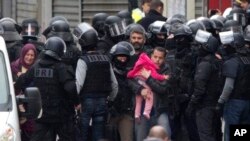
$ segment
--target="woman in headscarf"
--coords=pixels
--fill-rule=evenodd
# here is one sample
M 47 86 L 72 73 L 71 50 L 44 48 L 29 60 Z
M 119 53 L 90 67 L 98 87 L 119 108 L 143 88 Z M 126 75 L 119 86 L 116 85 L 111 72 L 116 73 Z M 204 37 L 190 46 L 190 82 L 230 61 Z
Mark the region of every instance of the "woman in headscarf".
M 32 44 L 25 44 L 22 49 L 21 52 L 20 57 L 16 60 L 11 63 L 11 68 L 14 82 L 21 74 L 26 73 L 29 68 L 33 65 L 37 57 L 37 54 L 35 46 Z M 27 141 L 29 141 L 32 134 L 34 130 L 34 121 L 32 120 L 28 120 L 24 117 L 20 117 L 20 125 L 22 132 L 21 131 L 21 136 L 22 140 Z M 20 112 L 25 112 L 25 109 L 22 103 L 19 107 Z M 16 95 L 21 95 L 22 93 L 23 92 L 17 91 L 15 91 Z

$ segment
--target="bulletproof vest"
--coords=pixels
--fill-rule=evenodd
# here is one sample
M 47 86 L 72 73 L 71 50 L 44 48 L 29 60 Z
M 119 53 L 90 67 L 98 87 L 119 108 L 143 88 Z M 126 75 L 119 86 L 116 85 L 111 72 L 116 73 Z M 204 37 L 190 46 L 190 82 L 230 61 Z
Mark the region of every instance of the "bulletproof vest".
M 239 66 L 236 80 L 235 81 L 235 87 L 231 96 L 231 98 L 236 99 L 250 100 L 250 56 L 239 56 L 238 58 Z
M 45 66 L 40 64 L 40 62 L 39 62 L 34 65 L 33 70 L 34 68 L 34 85 L 38 87 L 40 91 L 43 104 L 42 103 L 43 113 L 42 118 L 38 120 L 41 122 L 61 122 L 68 118 L 69 116 L 70 111 L 68 104 L 69 104 L 68 99 L 62 85 L 59 80 L 59 77 L 58 72 L 62 69 L 60 65 L 62 64 L 60 63 L 59 63 L 48 65 Z
M 175 64 L 174 62 L 175 67 L 174 67 L 175 72 L 173 72 L 176 77 L 179 78 L 178 83 L 180 89 L 180 93 L 182 93 L 191 94 L 193 90 L 193 83 L 195 71 L 196 61 L 196 55 L 195 57 L 191 50 L 190 51 L 188 48 L 186 52 L 181 52 L 185 55 L 184 56 L 180 55 L 183 57 L 180 58 L 177 56 L 181 54 L 176 53 L 175 58 Z
M 83 87 L 81 91 L 81 95 L 83 95 L 87 93 L 90 94 L 94 93 L 95 94 L 99 94 L 104 95 L 102 94 L 107 94 L 112 91 L 111 85 L 111 81 L 110 64 L 108 56 L 96 53 L 89 53 L 91 54 L 87 54 L 81 57 L 85 62 L 87 66 L 86 78 L 85 79 Z

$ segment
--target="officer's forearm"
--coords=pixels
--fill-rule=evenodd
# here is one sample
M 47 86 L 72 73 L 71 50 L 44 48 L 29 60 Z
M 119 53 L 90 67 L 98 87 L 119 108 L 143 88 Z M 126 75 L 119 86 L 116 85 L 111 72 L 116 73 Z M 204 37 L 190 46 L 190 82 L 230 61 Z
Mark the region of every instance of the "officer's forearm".
M 110 68 L 111 76 L 111 83 L 112 81 L 111 86 L 112 90 L 109 96 L 109 100 L 113 101 L 115 98 L 118 92 L 118 83 L 114 73 L 112 69 L 112 67 Z
M 233 78 L 227 77 L 225 81 L 225 84 L 221 95 L 218 101 L 218 102 L 223 104 L 224 103 L 229 99 L 230 95 L 232 92 L 234 88 L 234 82 L 235 80 Z

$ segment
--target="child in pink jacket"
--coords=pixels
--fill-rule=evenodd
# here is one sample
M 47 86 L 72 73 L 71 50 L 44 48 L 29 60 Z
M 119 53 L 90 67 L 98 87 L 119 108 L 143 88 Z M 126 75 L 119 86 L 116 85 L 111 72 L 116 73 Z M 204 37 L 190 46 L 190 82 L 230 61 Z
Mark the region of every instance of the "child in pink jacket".
M 160 68 L 155 64 L 154 64 L 150 58 L 144 53 L 142 53 L 139 57 L 138 61 L 135 64 L 132 70 L 128 72 L 127 77 L 130 78 L 136 78 L 138 79 L 138 83 L 149 90 L 150 92 L 145 99 L 145 107 L 143 113 L 144 116 L 148 119 L 150 119 L 150 113 L 153 106 L 153 92 L 152 92 L 150 87 L 145 83 L 146 79 L 140 75 L 141 70 L 143 69 L 150 70 L 151 72 L 151 77 L 158 80 L 164 80 L 168 79 L 168 75 L 162 75 L 157 72 L 157 70 Z M 141 115 L 141 109 L 143 98 L 141 94 L 137 94 L 139 95 L 136 95 L 136 100 L 135 115 L 135 119 L 139 119 Z

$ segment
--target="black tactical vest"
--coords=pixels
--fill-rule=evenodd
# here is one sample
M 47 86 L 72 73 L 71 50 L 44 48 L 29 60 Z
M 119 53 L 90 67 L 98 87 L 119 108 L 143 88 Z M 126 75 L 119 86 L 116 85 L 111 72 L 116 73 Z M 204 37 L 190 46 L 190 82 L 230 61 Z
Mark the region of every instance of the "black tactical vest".
M 81 95 L 88 94 L 93 94 L 91 93 L 100 94 L 109 94 L 107 93 L 111 92 L 111 83 L 110 64 L 109 59 L 107 55 L 104 55 L 96 53 L 90 53 L 92 54 L 87 54 L 81 57 L 85 62 L 87 66 L 86 78 L 85 79 L 83 87 L 81 91 Z
M 237 74 L 237 79 L 236 77 L 233 93 L 231 96 L 231 98 L 236 99 L 250 100 L 250 57 L 248 56 L 241 56 L 237 58 L 238 60 L 239 66 Z
M 39 121 L 44 122 L 60 122 L 64 121 L 68 118 L 71 113 L 69 104 L 68 99 L 64 90 L 64 86 L 60 83 L 58 73 L 62 68 L 61 65 L 63 64 L 59 63 L 58 63 L 46 66 L 41 66 L 41 64 L 37 63 L 36 63 L 34 67 L 34 85 L 38 87 L 40 91 L 41 95 L 42 101 L 43 114 L 41 119 L 39 119 Z

